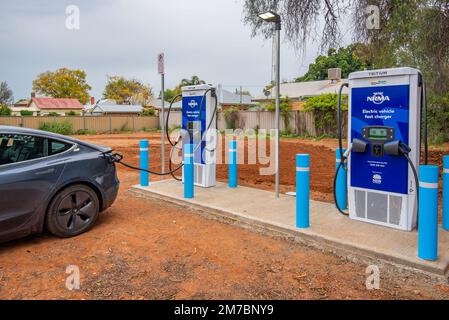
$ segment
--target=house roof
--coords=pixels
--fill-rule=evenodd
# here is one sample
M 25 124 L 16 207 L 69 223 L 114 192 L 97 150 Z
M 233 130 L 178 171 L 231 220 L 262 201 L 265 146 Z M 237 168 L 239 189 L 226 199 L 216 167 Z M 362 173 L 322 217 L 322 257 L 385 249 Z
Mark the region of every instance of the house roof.
M 252 96 L 248 95 L 242 95 L 234 93 L 224 89 L 221 89 L 220 96 L 219 100 L 221 104 L 228 105 L 249 105 L 253 104 L 252 101 Z
M 30 101 L 30 105 L 33 101 L 36 104 L 37 108 L 41 109 L 45 109 L 60 110 L 60 109 L 67 110 L 83 110 L 83 106 L 77 99 L 59 98 L 32 98 Z
M 172 106 L 172 110 L 178 110 L 182 109 L 182 101 L 180 100 L 181 101 L 174 102 Z M 162 99 L 156 99 L 154 108 L 157 109 L 162 109 Z M 164 105 L 164 109 L 167 110 L 168 110 L 169 107 L 171 102 L 165 101 Z
M 141 113 L 143 109 L 144 108 L 140 105 L 128 105 L 108 104 L 97 104 L 97 105 L 93 107 L 90 111 L 90 112 L 95 113 Z
M 334 93 L 338 93 L 339 89 L 343 83 L 348 83 L 348 79 L 343 79 L 337 82 L 331 82 L 330 80 L 314 81 L 301 82 L 287 83 L 282 83 L 280 86 L 280 90 L 281 96 L 287 96 L 290 98 L 301 98 L 314 96 L 318 96 L 322 94 Z M 269 97 L 264 96 L 264 95 L 254 98 L 254 100 L 270 100 L 274 99 L 275 95 L 275 88 L 271 88 Z M 348 94 L 349 90 L 345 87 L 343 90 L 343 94 Z

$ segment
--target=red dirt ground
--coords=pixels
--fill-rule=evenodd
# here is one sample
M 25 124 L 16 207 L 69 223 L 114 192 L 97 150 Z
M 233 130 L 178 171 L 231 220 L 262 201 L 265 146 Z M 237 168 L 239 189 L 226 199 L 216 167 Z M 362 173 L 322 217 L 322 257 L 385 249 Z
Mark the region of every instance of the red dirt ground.
M 130 186 L 138 182 L 138 173 L 120 166 L 121 191 L 114 206 L 101 215 L 97 225 L 90 232 L 71 239 L 59 239 L 46 234 L 0 245 L 0 299 L 442 299 L 449 298 L 449 286 L 438 283 L 425 276 L 398 271 L 393 272 L 381 266 L 380 290 L 368 291 L 365 286 L 367 265 L 345 259 L 283 239 L 274 238 L 204 218 L 189 210 L 158 201 L 135 198 L 127 192 Z M 335 163 L 334 156 L 335 140 L 311 141 L 286 140 L 281 143 L 281 182 L 283 191 L 291 190 L 294 183 L 294 154 L 310 152 L 312 160 L 312 196 L 316 199 L 330 200 L 331 182 Z M 157 134 L 134 133 L 113 135 L 83 136 L 79 138 L 99 144 L 108 145 L 123 153 L 131 163 L 138 164 L 138 140 L 144 138 L 151 139 L 151 162 L 156 170 L 160 168 L 159 139 Z M 256 164 L 239 167 L 239 183 L 272 190 L 274 177 L 259 177 Z M 67 265 L 77 265 L 81 269 L 81 290 L 68 291 L 65 286 Z M 218 169 L 218 178 L 226 181 L 228 169 L 222 164 Z M 440 161 L 441 152 L 432 152 L 432 159 Z

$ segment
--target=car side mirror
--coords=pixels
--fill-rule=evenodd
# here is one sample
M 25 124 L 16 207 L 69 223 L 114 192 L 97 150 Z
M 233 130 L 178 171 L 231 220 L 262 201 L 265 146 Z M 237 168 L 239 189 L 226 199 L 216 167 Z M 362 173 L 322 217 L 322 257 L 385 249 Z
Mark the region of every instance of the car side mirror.
M 79 144 L 75 144 L 74 147 L 73 152 L 79 152 L 80 150 L 79 146 L 77 145 Z

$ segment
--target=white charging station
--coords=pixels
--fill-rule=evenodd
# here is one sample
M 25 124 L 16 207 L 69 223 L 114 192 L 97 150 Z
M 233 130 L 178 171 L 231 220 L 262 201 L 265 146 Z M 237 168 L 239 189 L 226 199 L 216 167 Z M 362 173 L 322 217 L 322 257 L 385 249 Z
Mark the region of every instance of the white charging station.
M 384 145 L 389 142 L 400 140 L 409 146 L 411 150 L 409 156 L 414 166 L 418 168 L 420 153 L 421 94 L 422 78 L 419 70 L 411 68 L 396 68 L 379 70 L 363 71 L 350 74 L 349 78 L 348 137 L 351 146 L 354 139 L 362 140 L 368 144 L 365 152 L 351 152 L 348 159 L 348 193 L 350 218 L 357 220 L 409 231 L 413 230 L 417 223 L 417 188 L 412 170 L 406 158 L 391 155 L 384 153 Z
M 216 146 L 216 117 L 217 97 L 215 91 L 215 87 L 204 84 L 203 85 L 185 86 L 182 89 L 182 128 L 186 133 L 183 143 L 190 141 L 194 146 L 194 184 L 201 187 L 212 187 L 216 185 L 216 154 L 215 150 Z

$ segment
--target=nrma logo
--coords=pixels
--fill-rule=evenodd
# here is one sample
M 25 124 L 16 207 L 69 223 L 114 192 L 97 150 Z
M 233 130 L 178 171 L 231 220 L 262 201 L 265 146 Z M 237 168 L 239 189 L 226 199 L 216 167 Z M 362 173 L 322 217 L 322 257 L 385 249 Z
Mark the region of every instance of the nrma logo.
M 373 103 L 378 105 L 382 104 L 386 101 L 390 101 L 390 97 L 388 96 L 384 96 L 384 93 L 382 92 L 377 92 L 373 93 L 373 96 L 369 97 L 367 97 L 367 101 L 369 102 L 373 102 Z
M 376 184 L 380 184 L 378 185 L 382 184 L 382 176 L 378 174 L 374 174 L 376 175 L 373 175 L 373 183 Z
M 191 100 L 188 104 L 191 108 L 196 108 L 194 107 L 198 106 L 198 104 L 195 100 Z

